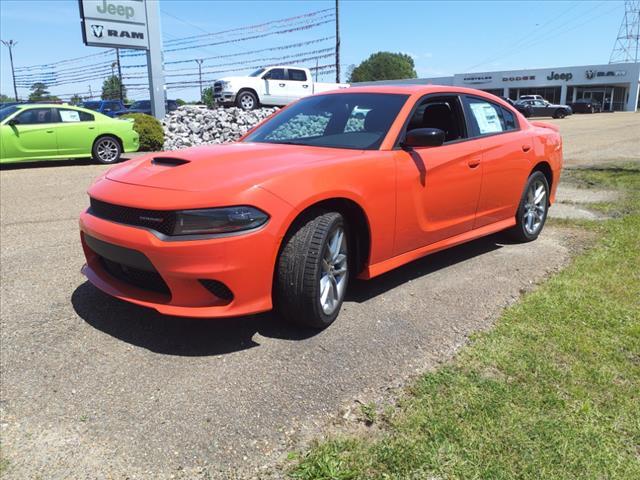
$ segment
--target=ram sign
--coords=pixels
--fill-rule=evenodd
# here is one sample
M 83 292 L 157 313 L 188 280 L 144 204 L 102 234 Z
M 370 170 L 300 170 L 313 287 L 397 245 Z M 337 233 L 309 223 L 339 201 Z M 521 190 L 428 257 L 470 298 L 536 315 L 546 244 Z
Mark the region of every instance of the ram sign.
M 82 20 L 82 30 L 84 43 L 89 46 L 141 49 L 148 49 L 149 45 L 147 23 L 146 4 L 145 0 L 80 0 L 80 9 Z

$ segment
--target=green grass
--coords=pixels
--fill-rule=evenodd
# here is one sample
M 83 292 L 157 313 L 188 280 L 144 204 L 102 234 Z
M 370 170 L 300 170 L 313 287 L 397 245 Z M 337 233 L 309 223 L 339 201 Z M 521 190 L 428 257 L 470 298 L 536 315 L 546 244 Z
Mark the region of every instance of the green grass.
M 371 436 L 339 437 L 318 443 L 298 458 L 289 475 L 299 479 L 589 479 L 640 479 L 640 167 L 627 165 L 611 170 L 573 170 L 570 175 L 583 185 L 623 189 L 626 193 L 617 207 L 626 215 L 590 226 L 601 235 L 596 245 L 574 259 L 571 265 L 505 311 L 492 331 L 475 336 L 452 363 L 418 379 L 381 432 Z

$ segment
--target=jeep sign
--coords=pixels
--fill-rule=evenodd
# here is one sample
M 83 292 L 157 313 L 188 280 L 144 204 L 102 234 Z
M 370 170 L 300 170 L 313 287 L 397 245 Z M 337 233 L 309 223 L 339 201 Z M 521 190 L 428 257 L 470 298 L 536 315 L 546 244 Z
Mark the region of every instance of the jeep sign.
M 144 0 L 80 0 L 80 9 L 83 20 L 82 24 L 83 38 L 84 43 L 89 46 L 95 46 L 120 48 L 149 49 L 147 22 L 146 5 Z

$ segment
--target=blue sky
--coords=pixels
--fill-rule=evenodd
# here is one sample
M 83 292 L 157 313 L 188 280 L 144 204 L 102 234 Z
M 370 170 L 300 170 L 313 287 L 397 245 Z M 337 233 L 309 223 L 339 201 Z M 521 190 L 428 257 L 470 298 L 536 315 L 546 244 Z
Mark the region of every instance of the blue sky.
M 624 1 L 504 1 L 482 2 L 372 1 L 340 0 L 341 68 L 345 73 L 349 65 L 358 63 L 372 53 L 381 50 L 409 53 L 414 59 L 419 77 L 441 76 L 465 72 L 607 63 L 624 13 Z M 14 51 L 15 67 L 47 63 L 104 52 L 103 48 L 87 47 L 82 44 L 77 0 L 1 0 L 0 5 L 0 35 L 3 40 L 13 39 L 19 43 Z M 333 0 L 301 1 L 241 1 L 159 0 L 164 41 L 174 41 L 182 37 L 206 34 L 298 15 L 335 6 Z M 303 31 L 165 53 L 165 62 L 237 54 L 258 49 L 273 48 L 328 37 L 334 34 L 333 22 Z M 324 55 L 328 52 L 305 54 L 332 47 L 332 39 L 293 49 L 220 59 L 205 60 L 203 67 L 216 72 L 223 68 L 215 65 L 300 53 L 299 59 Z M 93 79 L 51 87 L 51 92 L 56 94 L 81 93 L 100 90 L 102 80 Z M 8 50 L 2 46 L 0 88 L 1 93 L 12 95 Z M 169 98 L 196 99 L 199 95 L 196 87 L 169 90 Z M 91 72 L 89 65 L 110 60 L 111 53 L 67 65 Z M 197 66 L 194 60 L 181 64 L 167 64 L 173 75 L 181 74 L 184 69 L 195 73 Z M 144 70 L 126 68 L 124 72 L 141 75 L 142 79 L 129 79 L 126 83 L 144 83 Z M 123 65 L 140 64 L 144 57 L 123 57 Z M 142 89 L 129 91 L 129 98 L 145 98 L 149 94 Z M 209 38 L 208 43 L 221 39 L 239 39 L 239 34 Z M 243 73 L 208 73 L 205 78 Z M 332 58 L 317 60 L 320 65 L 333 62 Z M 331 81 L 334 75 L 324 75 L 320 80 Z M 24 98 L 29 90 L 21 88 L 19 95 Z M 66 75 L 70 83 L 77 77 Z M 314 59 L 305 66 L 316 65 Z M 178 81 L 189 77 L 175 77 Z

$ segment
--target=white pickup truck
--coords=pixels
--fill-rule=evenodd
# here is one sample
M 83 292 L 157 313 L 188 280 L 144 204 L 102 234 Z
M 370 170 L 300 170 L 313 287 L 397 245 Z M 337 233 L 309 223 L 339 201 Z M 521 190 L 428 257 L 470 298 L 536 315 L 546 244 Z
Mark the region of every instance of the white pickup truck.
M 247 76 L 225 77 L 218 80 L 214 83 L 214 98 L 217 105 L 228 106 L 234 105 L 245 110 L 251 110 L 257 108 L 261 105 L 270 106 L 282 106 L 303 97 L 316 93 L 343 88 L 348 88 L 350 84 L 328 83 L 320 83 L 314 82 L 309 69 L 305 68 L 289 66 L 273 66 L 266 68 L 260 68 Z

